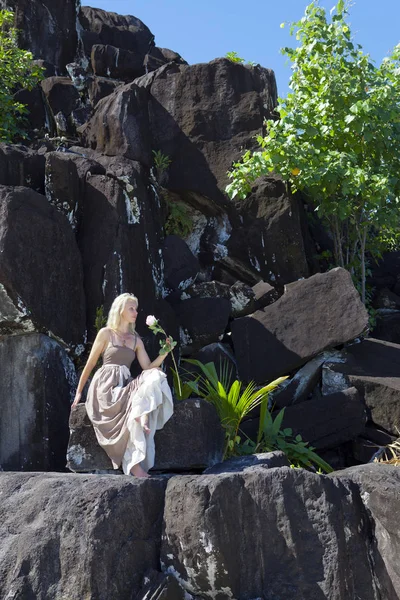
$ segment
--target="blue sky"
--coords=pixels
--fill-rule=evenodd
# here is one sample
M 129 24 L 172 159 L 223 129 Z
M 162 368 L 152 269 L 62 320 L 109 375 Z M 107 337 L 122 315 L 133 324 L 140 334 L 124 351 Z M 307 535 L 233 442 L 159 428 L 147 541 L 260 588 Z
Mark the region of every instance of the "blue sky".
M 287 95 L 290 72 L 286 57 L 280 55 L 280 47 L 295 44 L 288 32 L 288 28 L 280 29 L 280 23 L 284 21 L 294 21 L 301 18 L 309 1 L 305 0 L 253 0 L 248 3 L 237 0 L 94 0 L 81 2 L 83 4 L 122 14 L 131 14 L 142 20 L 155 36 L 156 45 L 177 51 L 191 64 L 208 61 L 234 50 L 242 57 L 275 71 L 279 95 Z M 349 20 L 356 42 L 361 44 L 366 52 L 370 53 L 372 59 L 379 63 L 400 40 L 400 0 L 357 0 L 351 8 Z M 320 5 L 328 9 L 335 5 L 335 0 L 321 0 Z

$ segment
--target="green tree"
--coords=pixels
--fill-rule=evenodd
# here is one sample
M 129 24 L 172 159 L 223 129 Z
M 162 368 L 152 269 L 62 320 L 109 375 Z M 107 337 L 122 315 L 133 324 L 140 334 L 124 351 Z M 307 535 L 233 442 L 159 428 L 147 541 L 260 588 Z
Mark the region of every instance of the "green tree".
M 354 44 L 347 20 L 348 4 L 341 0 L 331 12 L 331 20 L 317 2 L 312 2 L 306 9 L 304 17 L 300 21 L 291 24 L 290 33 L 295 36 L 299 46 L 281 50 L 292 62 L 291 91 L 287 97 L 278 101 L 277 119 L 266 122 L 266 135 L 258 138 L 260 148 L 254 152 L 248 151 L 229 175 L 232 181 L 226 188 L 230 197 L 245 197 L 251 190 L 252 184 L 257 177 L 272 171 L 279 173 L 289 184 L 293 190 L 304 190 L 312 200 L 318 213 L 329 227 L 333 238 L 336 264 L 348 268 L 359 283 L 362 299 L 365 303 L 366 253 L 378 254 L 379 233 L 384 232 L 383 239 L 391 238 L 394 230 L 398 233 L 400 176 L 400 43 L 379 67 L 374 66 L 359 44 Z
M 3 10 L 0 13 L 0 142 L 11 142 L 18 135 L 23 135 L 22 125 L 24 116 L 28 113 L 26 106 L 15 100 L 14 95 L 17 89 L 32 89 L 42 78 L 43 70 L 33 63 L 33 57 L 31 53 L 18 47 L 17 32 L 13 26 L 14 16 L 12 12 Z

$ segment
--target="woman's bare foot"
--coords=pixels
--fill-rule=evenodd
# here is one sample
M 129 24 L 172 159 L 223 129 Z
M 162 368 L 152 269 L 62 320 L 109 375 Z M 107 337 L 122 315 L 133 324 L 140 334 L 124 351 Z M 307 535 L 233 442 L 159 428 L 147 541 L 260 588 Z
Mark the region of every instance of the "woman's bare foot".
M 141 464 L 137 464 L 133 466 L 130 472 L 133 476 L 141 478 L 150 478 L 150 475 L 139 465 Z

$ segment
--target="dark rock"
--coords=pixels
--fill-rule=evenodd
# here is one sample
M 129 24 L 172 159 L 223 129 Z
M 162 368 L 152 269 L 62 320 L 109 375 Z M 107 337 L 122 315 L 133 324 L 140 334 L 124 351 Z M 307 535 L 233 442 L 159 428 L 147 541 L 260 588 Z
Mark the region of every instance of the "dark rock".
M 2 408 L 0 423 L 0 471 L 18 471 L 65 470 L 65 456 L 68 440 L 68 421 L 71 402 L 77 381 L 73 364 L 60 344 L 41 334 L 6 336 L 0 338 L 0 362 L 1 366 L 0 393 Z
M 286 407 L 281 429 L 291 428 L 294 434 L 300 434 L 302 439 L 318 450 L 332 448 L 357 437 L 363 430 L 367 419 L 364 405 L 357 391 L 354 387 L 339 393 L 305 401 L 298 405 Z
M 281 178 L 272 175 L 257 181 L 250 196 L 246 199 L 239 201 L 236 205 L 243 221 L 242 226 L 234 229 L 230 238 L 227 243 L 229 255 L 245 262 L 250 256 L 250 263 L 259 273 L 263 280 L 280 284 L 288 283 L 309 275 L 303 240 L 300 213 L 303 209 L 302 205 L 299 200 L 288 193 L 286 186 Z
M 390 600 L 396 600 L 400 595 L 400 568 L 398 559 L 400 548 L 400 536 L 397 517 L 400 498 L 400 471 L 398 467 L 380 464 L 370 464 L 350 468 L 339 473 L 335 473 L 332 477 L 338 478 L 342 481 L 350 481 L 357 484 L 360 488 L 361 496 L 374 524 L 374 544 L 372 548 L 376 575 L 379 582 L 381 597 Z
M 373 303 L 375 308 L 398 310 L 400 309 L 400 297 L 389 289 L 384 287 L 378 294 Z
M 143 61 L 143 57 L 135 52 L 114 47 L 116 46 L 96 44 L 92 47 L 91 56 L 91 64 L 94 74 L 103 77 L 107 76 L 115 79 L 131 81 L 144 73 Z
M 97 103 L 95 113 L 88 123 L 80 129 L 83 145 L 110 156 L 123 156 L 149 167 L 152 162 L 151 141 L 149 129 L 148 100 L 148 94 L 146 90 L 138 87 L 134 82 L 117 88 L 114 92 L 101 100 Z
M 214 465 L 222 460 L 224 449 L 225 435 L 215 408 L 208 401 L 199 399 L 190 399 L 176 402 L 173 415 L 162 430 L 158 431 L 155 436 L 156 452 L 155 471 L 182 471 L 199 470 Z
M 195 283 L 186 289 L 182 299 L 187 299 L 187 295 L 192 298 L 223 298 L 230 299 L 230 286 L 226 284 L 216 281 L 207 281 L 205 282 Z
M 59 600 L 63 598 L 78 600 L 85 598 L 132 600 L 140 590 L 144 575 L 150 568 L 157 569 L 159 565 L 160 539 L 166 480 L 161 478 L 142 480 L 123 476 L 58 474 L 50 473 L 37 474 L 3 473 L 0 477 L 0 537 L 7 552 L 2 552 L 0 560 L 0 597 L 8 598 Z
M 267 469 L 254 467 L 241 473 L 224 473 L 220 475 L 185 476 L 171 478 L 167 486 L 161 559 L 164 571 L 175 575 L 188 592 L 217 600 L 229 598 L 270 598 L 276 600 L 323 600 L 340 600 L 359 597 L 365 600 L 378 600 L 377 579 L 373 573 L 370 561 L 372 531 L 367 511 L 363 506 L 357 485 L 287 467 Z
M 70 412 L 69 423 L 70 435 L 68 444 L 67 457 L 67 468 L 76 473 L 80 473 L 100 471 L 112 471 L 112 464 L 108 456 L 98 443 L 96 437 L 92 424 L 87 414 L 85 404 L 81 403 L 74 409 Z
M 223 192 L 228 181 L 226 173 L 233 161 L 242 156 L 243 148 L 254 143 L 253 137 L 262 130 L 264 118 L 270 116 L 276 103 L 276 86 L 273 72 L 259 67 L 251 67 L 235 64 L 226 59 L 219 59 L 209 63 L 189 66 L 169 63 L 123 87 L 97 105 L 96 113 L 83 132 L 84 144 L 110 155 L 123 155 L 147 165 L 151 164 L 150 152 L 146 160 L 139 158 L 139 153 L 146 140 L 151 148 L 159 150 L 172 160 L 168 170 L 168 188 L 187 194 L 184 199 L 190 203 L 196 200 L 195 196 L 208 199 L 208 204 L 215 203 L 215 212 L 234 211 Z M 138 85 L 145 95 L 139 96 Z
M 22 186 L 31 188 L 40 193 L 44 193 L 45 167 L 45 157 L 42 155 L 24 146 L 0 143 L 0 185 L 13 186 Z
M 56 76 L 56 70 L 55 65 L 45 60 L 41 59 L 38 59 L 33 61 L 36 65 L 44 70 L 43 73 L 43 78 L 46 78 Z
M 21 103 L 26 107 L 29 112 L 26 118 L 27 120 L 29 131 L 32 132 L 45 134 L 46 132 L 51 134 L 53 132 L 50 121 L 47 115 L 46 104 L 43 91 L 39 84 L 30 90 L 26 89 L 19 90 L 14 95 L 14 100 Z M 25 124 L 23 129 L 26 129 Z
M 275 452 L 263 453 L 239 457 L 234 457 L 208 468 L 204 472 L 204 474 L 212 474 L 216 475 L 224 473 L 238 473 L 247 472 L 255 467 L 260 468 L 267 469 L 279 467 L 289 467 L 290 465 L 286 456 L 283 452 L 277 451 Z
M 221 363 L 228 362 L 229 366 L 231 370 L 233 379 L 237 379 L 237 367 L 235 358 L 229 345 L 218 342 L 216 342 L 203 347 L 190 358 L 198 360 L 204 364 L 211 362 L 213 362 L 218 370 L 220 367 Z M 200 370 L 186 362 L 185 367 L 188 371 L 199 373 Z
M 384 340 L 393 343 L 400 344 L 400 311 L 391 311 L 386 313 L 378 312 L 375 326 L 372 331 L 372 336 L 376 339 Z
M 398 434 L 398 429 L 400 421 L 400 346 L 396 344 L 370 338 L 346 348 L 346 358 L 345 362 L 330 364 L 331 369 L 345 379 L 348 384 L 357 388 L 368 409 L 368 413 L 374 423 L 383 428 L 394 435 Z
M 336 268 L 326 273 L 314 275 L 308 279 L 288 284 L 285 289 L 285 294 L 276 302 L 250 316 L 234 320 L 231 326 L 234 347 L 241 379 L 246 381 L 251 380 L 262 383 L 282 375 L 300 366 L 325 349 L 337 346 L 360 335 L 368 325 L 368 315 L 352 282 L 350 274 L 342 268 Z
M 45 197 L 27 188 L 1 186 L 0 191 L 0 251 L 2 258 L 0 265 L 0 331 L 4 333 L 38 330 L 47 331 L 67 342 L 75 345 L 82 343 L 85 330 L 85 314 L 81 257 L 71 228 L 67 219 L 48 203 Z
M 86 179 L 82 218 L 78 239 L 83 261 L 87 307 L 88 328 L 91 338 L 94 334 L 94 324 L 97 307 L 104 306 L 105 313 L 117 295 L 124 292 L 134 293 L 138 297 L 140 307 L 144 307 L 148 314 L 156 314 L 158 319 L 170 311 L 165 302 L 163 307 L 155 301 L 164 294 L 164 283 L 161 250 L 163 236 L 160 203 L 156 190 L 151 187 L 148 175 L 141 165 L 121 157 L 112 158 L 96 156 L 96 160 L 106 168 L 106 175 L 87 175 Z M 143 311 L 139 309 L 138 328 L 141 333 L 146 316 Z M 174 329 L 168 329 L 169 333 L 175 338 Z M 174 320 L 169 316 L 168 324 Z
M 168 49 L 156 47 L 153 47 L 148 54 L 147 53 L 144 59 L 144 67 L 147 74 L 159 68 L 165 64 L 169 62 L 174 62 L 178 64 L 183 64 L 187 65 L 188 63 L 177 53 Z
M 169 155 L 172 161 L 169 171 L 169 188 L 176 190 L 191 190 L 219 202 L 228 180 L 227 173 L 234 161 L 242 155 L 244 147 L 254 143 L 251 138 L 262 130 L 264 118 L 271 117 L 276 103 L 276 86 L 274 74 L 271 70 L 240 65 L 225 59 L 217 59 L 208 63 L 187 66 L 171 63 L 136 81 L 140 85 L 146 86 L 150 93 L 150 120 L 154 147 Z M 173 100 L 177 97 L 181 98 L 179 104 Z
M 205 282 L 195 283 L 185 290 L 184 294 L 182 294 L 181 299 L 187 299 L 187 297 L 196 298 L 224 298 L 229 300 L 231 304 L 231 312 L 232 316 L 236 317 L 251 313 L 254 309 L 255 304 L 254 299 L 255 296 L 253 290 L 243 282 L 237 281 L 231 286 L 217 281 L 207 281 Z
M 230 287 L 229 294 L 229 298 L 231 303 L 232 309 L 232 316 L 235 317 L 245 316 L 245 315 L 249 314 L 255 310 L 255 296 L 254 292 L 251 287 L 242 282 L 238 281 Z
M 47 200 L 66 216 L 74 229 L 78 229 L 81 223 L 83 212 L 83 205 L 85 196 L 86 180 L 87 175 L 105 175 L 105 168 L 94 160 L 80 156 L 78 154 L 58 152 L 49 152 L 46 156 L 46 194 Z
M 76 110 L 81 107 L 81 100 L 78 91 L 69 77 L 51 77 L 41 81 L 41 86 L 46 98 L 54 119 L 57 124 L 57 116 L 61 113 L 65 120 Z
M 292 378 L 285 381 L 275 390 L 271 393 L 270 397 L 274 406 L 281 408 L 302 402 L 308 398 L 320 381 L 322 372 L 322 366 L 327 357 L 323 354 L 317 356 L 300 369 Z
M 173 472 L 199 470 L 212 466 L 222 460 L 224 448 L 224 432 L 215 409 L 209 402 L 199 399 L 189 399 L 175 403 L 174 414 L 162 430 L 158 431 L 155 436 L 156 452 L 154 471 L 169 471 Z M 84 404 L 80 404 L 71 414 L 70 421 L 70 429 L 71 433 L 67 456 L 69 469 L 75 472 L 81 472 L 111 470 L 112 466 L 109 458 L 97 442 L 93 428 L 87 416 Z
M 154 46 L 154 37 L 146 25 L 134 16 L 125 16 L 95 8 L 87 6 L 82 6 L 80 10 L 79 20 L 83 28 L 82 34 L 82 38 L 87 56 L 90 56 L 92 46 L 96 44 L 109 45 L 122 49 L 134 52 L 141 57 L 142 64 L 146 54 Z
M 263 308 L 271 304 L 277 300 L 281 295 L 278 290 L 265 281 L 260 281 L 252 287 L 255 297 L 255 309 L 258 310 Z
M 213 277 L 229 285 L 232 285 L 239 280 L 251 286 L 253 286 L 260 282 L 261 279 L 259 273 L 245 262 L 228 256 L 219 257 L 213 272 Z
M 381 260 L 376 263 L 373 262 L 371 266 L 371 274 L 367 281 L 371 288 L 377 288 L 378 290 L 386 287 L 393 290 L 396 294 L 399 294 L 400 289 L 395 289 L 396 284 L 400 275 L 400 251 L 390 252 L 384 254 Z
M 145 574 L 146 575 L 144 579 L 146 582 L 140 592 L 135 598 L 135 600 L 188 600 L 188 596 L 184 590 L 179 584 L 177 580 L 172 575 L 161 573 L 153 570 Z
M 200 266 L 198 260 L 192 253 L 184 240 L 176 235 L 167 235 L 164 241 L 163 248 L 164 271 L 166 288 L 173 290 L 184 290 L 190 286 L 195 280 L 200 270 Z
M 89 99 L 93 108 L 96 106 L 99 101 L 114 92 L 114 91 L 118 86 L 122 85 L 121 82 L 102 77 L 91 76 L 88 81 L 88 91 Z
M 56 2 L 52 0 L 2 0 L 1 7 L 11 8 L 15 14 L 14 24 L 19 31 L 19 43 L 21 47 L 32 52 L 34 58 L 41 59 L 54 66 L 58 73 L 64 73 L 67 64 L 73 61 L 77 52 L 78 39 L 76 30 L 77 8 L 76 0 L 65 0 Z
M 203 346 L 219 340 L 223 336 L 228 324 L 231 310 L 231 306 L 229 300 L 222 298 L 191 298 L 174 305 L 174 309 L 179 323 L 183 330 L 181 335 L 182 351 L 185 354 L 190 354 L 199 349 Z

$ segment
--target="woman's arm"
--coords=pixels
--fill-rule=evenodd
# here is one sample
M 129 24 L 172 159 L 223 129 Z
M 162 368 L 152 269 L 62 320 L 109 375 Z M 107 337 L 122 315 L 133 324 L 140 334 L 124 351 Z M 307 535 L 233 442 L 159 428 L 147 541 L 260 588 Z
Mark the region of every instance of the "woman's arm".
M 161 366 L 168 354 L 160 355 L 153 361 L 151 362 L 149 357 L 146 351 L 142 340 L 139 338 L 137 339 L 136 352 L 137 358 L 142 369 L 147 370 L 153 368 L 157 368 Z M 168 337 L 167 342 L 168 344 Z
M 71 406 L 72 409 L 78 404 L 81 398 L 82 391 L 101 354 L 106 347 L 109 341 L 109 332 L 108 328 L 101 328 L 99 331 L 94 342 L 89 356 L 80 378 L 74 400 Z

